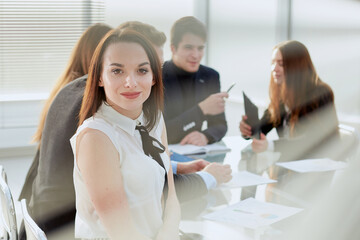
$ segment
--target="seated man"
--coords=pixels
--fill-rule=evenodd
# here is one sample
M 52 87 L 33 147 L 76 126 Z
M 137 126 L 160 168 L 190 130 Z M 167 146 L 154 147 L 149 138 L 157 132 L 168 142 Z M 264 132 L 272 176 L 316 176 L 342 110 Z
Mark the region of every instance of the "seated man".
M 74 159 L 69 140 L 76 131 L 80 109 L 87 78 L 87 74 L 73 81 L 65 86 L 57 95 L 50 107 L 46 117 L 41 143 L 31 167 L 28 173 L 21 193 L 19 199 L 26 198 L 29 205 L 29 209 L 32 216 L 46 234 L 59 227 L 75 220 L 75 192 L 73 182 L 73 175 Z M 183 201 L 206 194 L 209 188 L 230 180 L 231 176 L 231 170 L 229 166 L 215 163 L 210 164 L 202 159 L 185 164 L 175 164 L 174 173 L 193 173 L 184 175 L 174 174 L 174 180 L 177 193 L 179 200 Z M 128 22 L 119 26 L 119 28 L 129 28 L 142 33 L 149 38 L 154 45 L 158 53 L 160 58 L 162 58 L 162 47 L 166 39 L 165 35 L 149 25 L 137 22 Z M 193 172 L 203 170 L 197 174 Z
M 216 142 L 222 139 L 227 131 L 227 125 L 224 113 L 224 109 L 225 103 L 224 98 L 229 96 L 226 92 L 220 92 L 220 88 L 219 73 L 211 68 L 201 65 L 200 62 L 204 53 L 204 46 L 207 36 L 205 25 L 194 17 L 183 17 L 175 22 L 171 30 L 171 42 L 172 60 L 165 62 L 163 68 L 163 75 L 165 99 L 164 117 L 167 128 L 168 140 L 170 144 L 178 143 L 183 144 L 192 144 L 200 146 Z M 207 128 L 202 131 L 202 126 L 205 121 L 207 122 Z

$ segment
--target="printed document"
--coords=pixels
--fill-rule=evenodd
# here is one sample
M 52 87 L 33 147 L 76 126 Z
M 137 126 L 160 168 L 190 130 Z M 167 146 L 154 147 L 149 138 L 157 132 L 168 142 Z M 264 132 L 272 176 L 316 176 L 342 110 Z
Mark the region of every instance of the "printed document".
M 264 202 L 259 201 L 253 198 L 249 198 L 221 210 L 219 210 L 203 216 L 204 219 L 223 222 L 234 224 L 244 227 L 254 229 L 266 226 L 279 221 L 295 214 L 303 210 L 304 209 L 289 207 L 277 204 Z
M 232 173 L 232 179 L 227 183 L 222 184 L 221 183 L 220 188 L 238 188 L 250 186 L 272 183 L 277 182 L 277 181 L 254 174 L 247 171 L 242 171 L 238 172 Z
M 302 173 L 309 172 L 319 172 L 332 171 L 346 168 L 347 167 L 347 163 L 339 161 L 335 161 L 328 158 L 322 158 L 318 159 L 308 159 L 295 161 L 285 162 L 276 163 L 276 165 L 289 169 L 293 171 Z
M 210 144 L 203 146 L 199 146 L 188 144 L 183 145 L 177 144 L 170 144 L 169 147 L 170 150 L 176 153 L 184 155 L 189 155 L 204 154 L 223 153 L 232 150 L 225 145 L 224 145 L 217 143 L 212 143 L 214 144 Z

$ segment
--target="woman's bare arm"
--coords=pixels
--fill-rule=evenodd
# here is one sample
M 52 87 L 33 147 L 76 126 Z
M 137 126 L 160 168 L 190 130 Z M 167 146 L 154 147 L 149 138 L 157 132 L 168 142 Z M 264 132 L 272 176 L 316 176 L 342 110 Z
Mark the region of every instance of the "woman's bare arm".
M 111 239 L 126 239 L 149 240 L 149 238 L 136 231 L 135 227 L 132 221 L 129 207 L 124 187 L 120 166 L 119 155 L 115 147 L 107 136 L 100 131 L 93 129 L 88 129 L 79 135 L 77 143 L 77 163 L 93 204 L 105 228 L 108 235 Z
M 170 163 L 168 174 L 167 172 L 168 188 L 168 195 L 164 211 L 163 218 L 164 223 L 157 236 L 155 240 L 175 239 L 179 239 L 179 232 L 180 214 L 181 216 L 180 210 L 180 206 L 176 194 L 174 184 L 172 168 Z M 167 139 L 165 124 L 164 123 L 162 135 L 161 137 L 162 143 L 165 147 L 168 154 L 169 155 Z

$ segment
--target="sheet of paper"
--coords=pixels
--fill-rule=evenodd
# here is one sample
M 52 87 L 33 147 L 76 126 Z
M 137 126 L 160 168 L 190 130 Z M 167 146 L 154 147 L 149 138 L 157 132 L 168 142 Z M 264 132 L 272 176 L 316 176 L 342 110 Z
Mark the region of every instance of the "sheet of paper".
M 204 153 L 202 154 L 206 153 L 206 149 L 202 147 L 197 146 L 188 144 L 183 145 L 177 144 L 170 144 L 169 147 L 170 150 L 177 153 L 184 155 L 194 154 L 198 153 L 199 154 Z
M 224 209 L 216 211 L 212 213 L 203 216 L 204 219 L 223 222 L 234 224 L 245 227 L 253 229 L 266 226 L 286 218 L 295 214 L 303 210 L 303 209 L 284 206 L 282 205 L 264 202 L 259 201 L 253 198 L 248 198 L 236 204 L 230 206 Z
M 232 150 L 225 145 L 218 143 L 212 143 L 214 144 L 209 144 L 205 146 L 204 146 L 207 152 L 209 153 L 222 152 L 226 152 Z
M 174 152 L 184 155 L 201 154 L 209 153 L 222 152 L 226 152 L 231 150 L 226 146 L 218 143 L 213 143 L 215 144 L 211 144 L 204 146 L 199 146 L 188 144 L 183 145 L 177 144 L 171 144 L 169 145 L 169 149 Z
M 288 162 L 284 162 L 276 163 L 276 165 L 301 173 L 310 172 L 317 172 L 332 171 L 340 169 L 343 169 L 347 167 L 347 163 L 338 161 L 335 161 L 328 158 L 323 158 L 319 159 L 309 159 L 294 161 Z
M 239 171 L 241 172 L 236 172 L 232 174 L 232 179 L 227 183 L 220 185 L 220 188 L 238 188 L 242 187 L 259 185 L 264 184 L 277 182 L 277 181 L 254 174 L 247 171 Z

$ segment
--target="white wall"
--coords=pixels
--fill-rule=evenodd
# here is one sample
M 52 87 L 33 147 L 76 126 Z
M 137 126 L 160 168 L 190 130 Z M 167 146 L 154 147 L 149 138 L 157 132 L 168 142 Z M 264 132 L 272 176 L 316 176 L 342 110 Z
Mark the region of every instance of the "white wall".
M 163 0 L 152 0 L 150 1 L 142 0 L 122 1 L 114 0 L 106 0 L 105 18 L 105 22 L 111 26 L 116 27 L 122 23 L 128 21 L 139 21 L 153 25 L 159 30 L 164 32 L 167 37 L 167 41 L 164 47 L 164 59 L 167 60 L 171 58 L 171 55 L 169 42 L 170 30 L 173 23 L 178 19 L 184 16 L 193 15 L 194 9 L 193 0 L 173 0 L 169 1 Z
M 268 104 L 268 89 L 270 70 L 270 60 L 272 47 L 278 42 L 279 8 L 278 3 L 284 0 L 224 0 L 220 1 L 209 0 L 209 16 L 208 65 L 214 68 L 220 72 L 223 91 L 233 82 L 238 82 L 231 92 L 226 111 L 229 128 L 228 135 L 239 135 L 238 124 L 243 113 L 241 91 L 245 91 L 253 101 L 263 109 Z M 301 41 L 308 47 L 316 68 L 321 78 L 331 86 L 335 93 L 336 105 L 341 121 L 359 127 L 360 115 L 360 51 L 360 2 L 348 0 L 293 0 L 293 9 L 292 38 Z M 115 27 L 126 21 L 135 20 L 149 23 L 165 33 L 168 39 L 164 49 L 165 60 L 170 59 L 169 34 L 172 24 L 181 17 L 195 14 L 195 0 L 154 0 L 150 1 L 142 0 L 123 1 L 113 0 L 105 0 L 105 23 Z M 3 101 L 0 95 L 0 149 L 17 145 L 28 146 L 32 135 L 35 131 L 45 95 L 31 101 Z M 14 129 L 13 134 L 9 134 L 10 129 Z
M 335 95 L 335 102 L 340 120 L 352 124 L 359 125 L 360 105 L 360 36 L 360 1 L 340 0 L 294 0 L 293 25 L 293 38 L 303 42 L 308 48 L 320 78 L 331 86 Z

